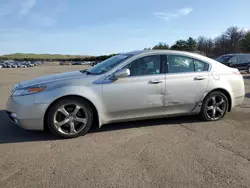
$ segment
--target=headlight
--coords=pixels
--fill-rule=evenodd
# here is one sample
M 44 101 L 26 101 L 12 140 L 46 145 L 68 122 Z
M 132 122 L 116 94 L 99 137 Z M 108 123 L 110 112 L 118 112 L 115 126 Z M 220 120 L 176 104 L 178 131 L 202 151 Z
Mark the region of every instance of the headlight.
M 12 93 L 21 86 L 19 84 L 15 84 L 12 88 L 11 93 Z
M 33 94 L 38 93 L 44 90 L 45 88 L 46 90 L 46 86 L 39 86 L 37 87 L 33 87 L 23 88 L 17 89 L 13 92 L 12 96 L 20 96 Z

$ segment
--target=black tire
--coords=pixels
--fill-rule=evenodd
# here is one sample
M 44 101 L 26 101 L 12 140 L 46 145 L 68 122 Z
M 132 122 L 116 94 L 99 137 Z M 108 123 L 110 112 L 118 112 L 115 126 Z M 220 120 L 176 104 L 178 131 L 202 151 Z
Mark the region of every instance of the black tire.
M 58 101 L 50 107 L 48 112 L 47 119 L 47 123 L 49 130 L 55 135 L 64 138 L 73 138 L 87 134 L 91 127 L 93 123 L 93 111 L 91 107 L 88 102 L 83 99 L 81 99 L 74 97 L 69 97 L 67 98 L 63 98 L 63 99 Z M 58 114 L 58 109 L 63 106 L 72 105 L 70 104 L 75 104 L 80 106 L 80 107 L 84 108 L 84 115 L 86 116 L 87 120 L 86 124 L 84 125 L 83 129 L 76 133 L 70 133 L 66 134 L 60 131 L 59 131 L 54 122 L 54 119 L 56 115 L 57 112 Z M 65 126 L 67 124 L 66 122 Z
M 201 109 L 200 115 L 202 119 L 202 120 L 209 121 L 216 121 L 222 119 L 224 117 L 228 110 L 228 100 L 227 98 L 222 92 L 218 91 L 214 91 L 207 95 L 203 101 L 203 103 Z M 224 100 L 225 103 L 223 105 L 223 110 L 224 112 L 220 114 L 219 118 L 214 118 L 210 117 L 209 113 L 208 112 L 208 106 L 210 106 L 209 102 L 210 103 L 212 99 L 212 97 L 220 98 Z M 213 106 L 212 104 L 211 106 Z M 218 115 L 218 112 L 217 113 Z

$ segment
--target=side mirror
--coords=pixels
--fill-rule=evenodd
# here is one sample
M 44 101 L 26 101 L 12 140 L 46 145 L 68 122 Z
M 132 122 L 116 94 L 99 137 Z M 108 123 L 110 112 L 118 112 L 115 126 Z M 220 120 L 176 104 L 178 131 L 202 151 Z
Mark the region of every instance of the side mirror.
M 126 68 L 124 69 L 118 70 L 114 75 L 114 79 L 117 79 L 129 76 L 130 74 L 130 70 Z

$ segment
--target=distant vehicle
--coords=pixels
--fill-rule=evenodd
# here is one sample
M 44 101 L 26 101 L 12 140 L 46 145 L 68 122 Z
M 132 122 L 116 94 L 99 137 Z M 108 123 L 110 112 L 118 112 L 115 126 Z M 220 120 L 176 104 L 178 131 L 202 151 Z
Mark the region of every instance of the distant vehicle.
M 216 61 L 217 61 L 230 67 L 239 69 L 240 70 L 246 70 L 249 74 L 250 72 L 250 54 L 246 54 L 240 53 L 242 54 L 229 54 L 223 55 L 217 58 Z
M 4 65 L 0 64 L 0 68 L 3 68 L 3 66 Z
M 7 64 L 6 67 L 7 68 L 12 68 L 12 65 L 11 64 Z
M 86 62 L 82 62 L 78 61 L 80 62 L 72 62 L 72 65 L 83 65 L 88 64 Z
M 94 66 L 99 63 L 98 61 L 94 61 L 89 64 L 92 66 Z
M 7 68 L 7 64 L 5 63 L 2 64 L 3 68 Z
M 60 62 L 60 65 L 72 65 L 72 63 L 70 62 Z
M 24 64 L 20 63 L 18 63 L 17 67 L 20 68 L 26 68 L 28 67 Z
M 152 51 L 142 51 L 130 52 L 114 56 L 86 70 L 69 72 L 40 77 L 32 80 L 23 81 L 13 86 L 7 105 L 7 113 L 11 120 L 25 129 L 36 130 L 43 130 L 48 128 L 53 134 L 66 138 L 71 138 L 86 134 L 94 123 L 94 120 L 99 123 L 99 127 L 108 123 L 182 115 L 199 114 L 204 121 L 216 121 L 223 118 L 226 113 L 231 111 L 232 108 L 242 104 L 245 96 L 244 80 L 238 69 L 228 67 L 214 60 L 194 53 L 166 50 L 154 50 Z
M 32 67 L 31 63 L 27 62 L 23 63 L 23 65 L 25 65 L 27 67 Z

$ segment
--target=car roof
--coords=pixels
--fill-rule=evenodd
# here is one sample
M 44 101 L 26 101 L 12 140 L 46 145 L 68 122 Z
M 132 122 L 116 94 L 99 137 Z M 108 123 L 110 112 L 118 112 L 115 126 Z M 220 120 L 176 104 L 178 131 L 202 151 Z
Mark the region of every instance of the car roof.
M 174 50 L 140 50 L 136 51 L 132 51 L 124 53 L 124 54 L 128 54 L 135 55 L 141 54 L 154 53 L 154 52 L 157 53 L 161 53 L 165 54 L 163 53 L 172 54 L 177 54 L 175 53 L 186 55 L 184 54 L 189 55 L 200 55 L 200 54 L 193 52 L 182 51 Z
M 224 56 L 228 56 L 241 55 L 250 55 L 250 53 L 232 53 L 228 54 L 221 55 Z
M 192 58 L 201 59 L 199 60 L 207 61 L 211 62 L 212 59 L 207 57 L 194 52 L 179 51 L 175 50 L 141 50 L 139 51 L 133 51 L 125 53 L 123 54 L 135 55 L 146 54 L 144 55 L 149 54 L 153 54 L 151 53 L 157 54 L 178 55 L 188 56 Z

